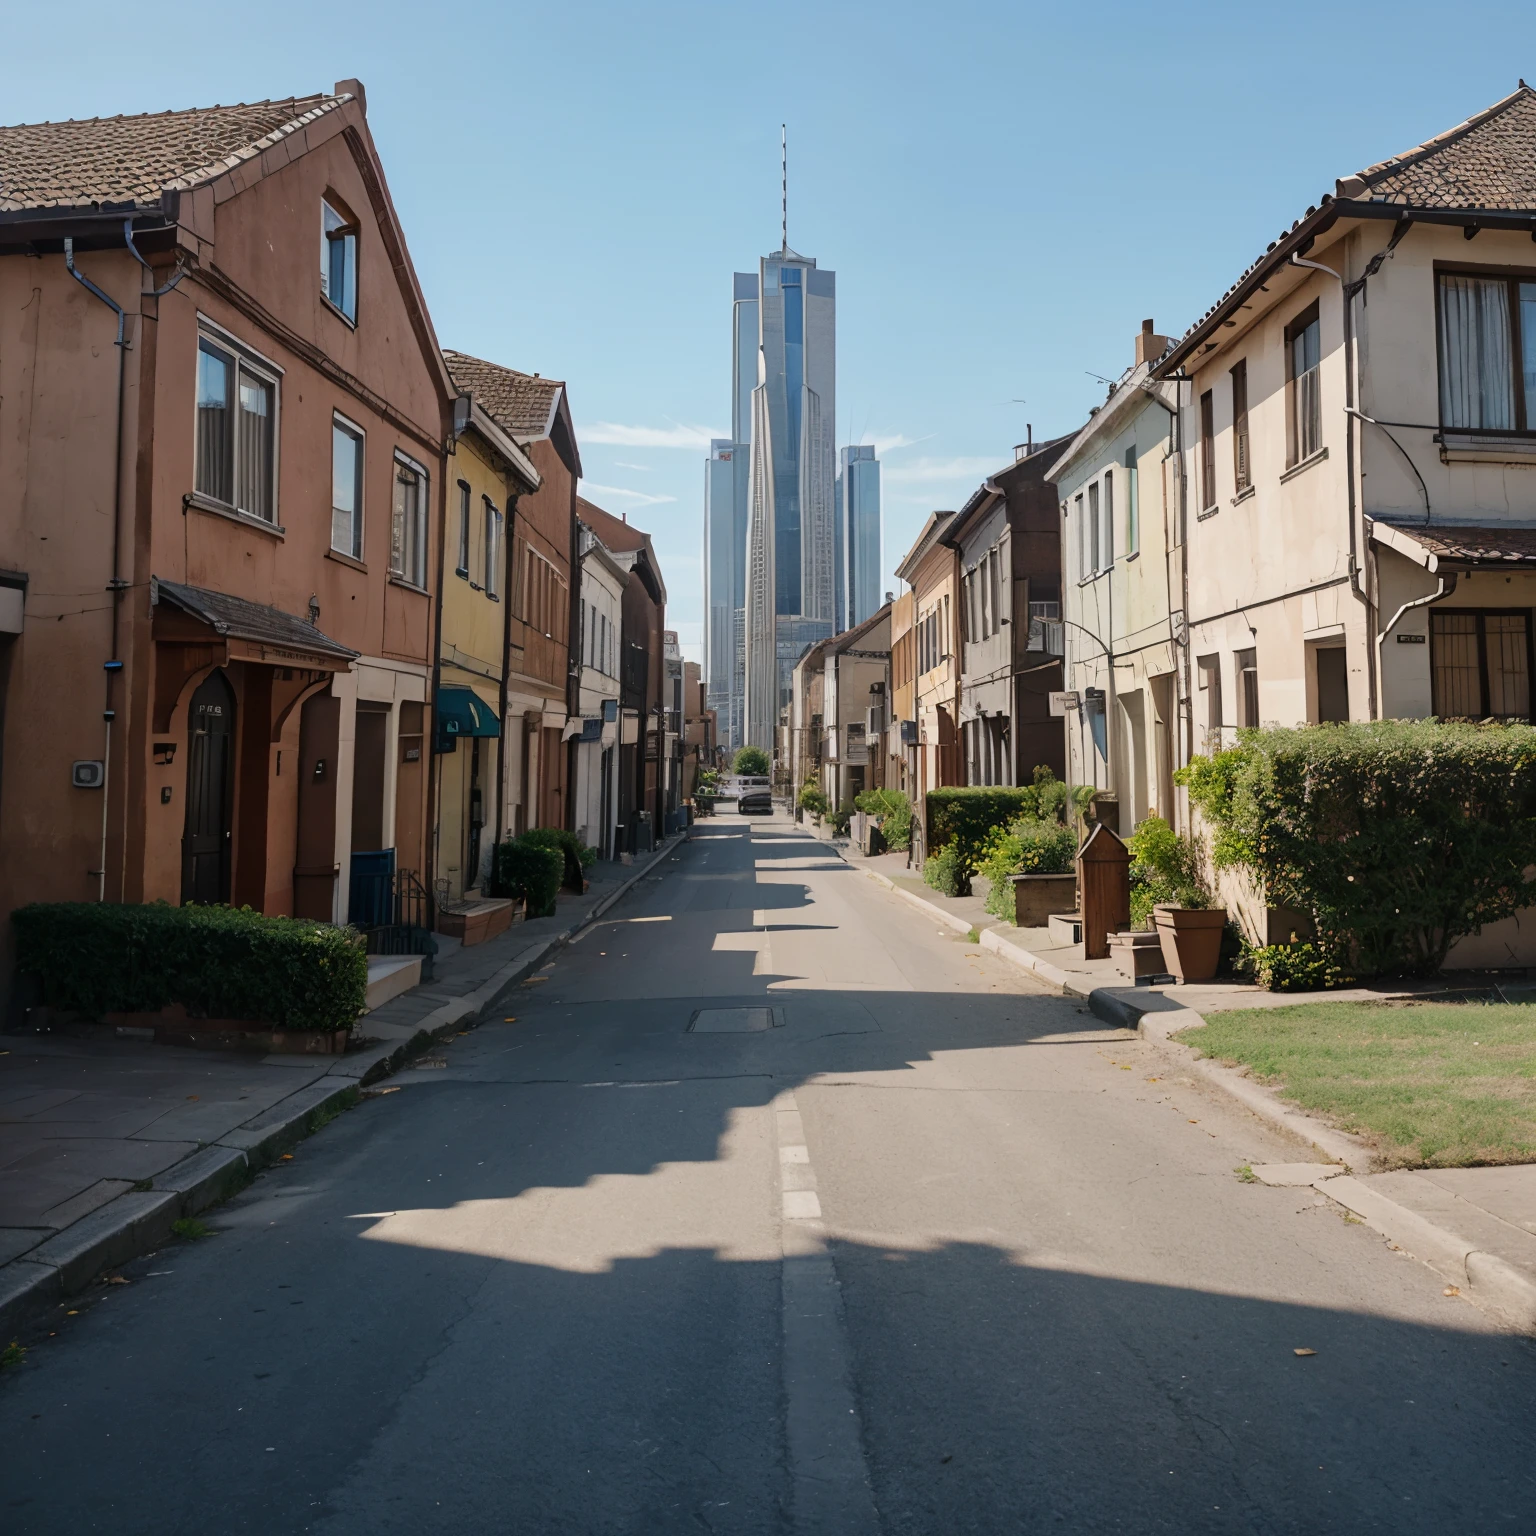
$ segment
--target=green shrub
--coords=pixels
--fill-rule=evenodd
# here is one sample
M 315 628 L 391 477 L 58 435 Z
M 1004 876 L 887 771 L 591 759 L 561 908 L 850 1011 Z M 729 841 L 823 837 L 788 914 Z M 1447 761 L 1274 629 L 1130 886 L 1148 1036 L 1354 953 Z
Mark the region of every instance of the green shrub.
M 854 799 L 855 808 L 876 819 L 887 847 L 891 849 L 905 849 L 911 844 L 912 810 L 910 799 L 900 790 L 885 788 L 863 791 Z
M 923 878 L 926 884 L 948 896 L 959 896 L 967 893 L 969 888 L 969 876 L 962 866 L 957 849 L 951 844 L 929 855 L 924 863 Z
M 830 811 L 830 801 L 814 780 L 807 780 L 800 790 L 797 801 L 798 806 L 818 819 L 824 817 Z
M 1233 968 L 1240 973 L 1248 975 L 1260 986 L 1276 992 L 1321 990 L 1353 985 L 1356 978 L 1347 974 L 1313 942 L 1242 947 Z
M 849 807 L 845 806 L 829 812 L 827 818 L 829 825 L 836 836 L 844 836 L 848 834 L 852 813 Z
M 1020 819 L 1007 829 L 996 832 L 988 844 L 978 871 L 990 881 L 990 888 L 985 905 L 987 912 L 1013 921 L 1016 908 L 1013 887 L 1008 877 L 1017 874 L 1066 874 L 1073 871 L 1078 847 L 1076 832 L 1058 820 Z
M 1455 940 L 1533 903 L 1536 891 L 1524 873 L 1536 863 L 1536 729 L 1526 726 L 1421 721 L 1370 722 L 1244 732 L 1235 747 L 1209 758 L 1197 757 L 1178 777 L 1216 832 L 1211 852 L 1218 867 L 1243 867 L 1260 883 L 1270 904 L 1297 909 L 1311 919 L 1318 949 L 1330 965 L 1367 977 L 1398 970 L 1422 973 L 1438 970 Z
M 1073 795 L 1043 764 L 1034 770 L 1034 782 L 1026 786 L 958 787 L 933 790 L 926 795 L 926 834 L 929 853 L 954 845 L 961 869 L 962 894 L 969 894 L 969 877 L 979 869 L 993 835 L 1019 820 L 1037 821 L 1061 815 Z
M 554 849 L 562 854 L 564 887 L 580 894 L 584 885 L 584 870 L 596 861 L 597 851 L 581 843 L 574 832 L 563 829 L 536 827 L 521 834 L 521 840 L 529 845 Z
M 736 775 L 747 776 L 767 776 L 770 771 L 770 761 L 768 753 L 762 748 L 750 745 L 739 748 L 733 757 L 733 771 Z
M 1208 908 L 1215 903 L 1201 870 L 1201 847 L 1196 841 L 1179 835 L 1160 817 L 1147 817 L 1126 842 L 1133 859 L 1129 870 L 1132 928 L 1144 928 L 1157 904 L 1170 904 L 1181 907 Z
M 246 907 L 58 903 L 29 905 L 14 912 L 18 968 L 39 976 L 45 999 L 52 1005 L 99 1016 L 107 1012 L 153 1012 L 178 1003 L 195 1017 L 262 1021 L 287 1029 L 331 1031 L 351 1027 L 364 1008 L 368 968 L 363 938 L 356 931 L 300 919 L 264 915 Z
M 528 918 L 552 915 L 556 908 L 557 897 L 566 873 L 566 856 L 564 848 L 530 840 L 526 832 L 521 837 L 503 842 L 497 847 L 495 865 L 497 894 L 524 900 Z

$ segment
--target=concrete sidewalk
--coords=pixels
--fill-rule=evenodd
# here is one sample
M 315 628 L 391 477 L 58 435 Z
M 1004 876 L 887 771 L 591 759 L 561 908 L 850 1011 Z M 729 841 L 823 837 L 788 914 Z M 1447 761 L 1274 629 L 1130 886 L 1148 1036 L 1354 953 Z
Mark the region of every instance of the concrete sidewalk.
M 170 1236 L 173 1224 L 221 1201 L 283 1152 L 357 1100 L 362 1090 L 431 1042 L 481 1021 L 555 949 L 675 854 L 676 837 L 633 865 L 600 862 L 590 872 L 587 893 L 561 895 L 555 916 L 514 925 L 496 938 L 467 950 L 441 937 L 436 979 L 392 999 L 359 1021 L 365 1045 L 340 1057 L 240 1054 L 167 1046 L 139 1040 L 82 1040 L 59 1034 L 0 1036 L 0 1333 L 31 1312 L 89 1284 L 99 1271 L 154 1248 Z

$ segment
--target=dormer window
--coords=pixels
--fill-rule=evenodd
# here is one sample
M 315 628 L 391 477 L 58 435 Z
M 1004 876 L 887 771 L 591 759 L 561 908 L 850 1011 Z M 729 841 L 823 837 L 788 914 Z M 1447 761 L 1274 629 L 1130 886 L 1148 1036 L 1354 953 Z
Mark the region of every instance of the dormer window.
M 349 214 L 328 199 L 322 199 L 323 236 L 321 258 L 321 292 L 328 302 L 351 324 L 356 324 L 357 288 L 357 223 Z

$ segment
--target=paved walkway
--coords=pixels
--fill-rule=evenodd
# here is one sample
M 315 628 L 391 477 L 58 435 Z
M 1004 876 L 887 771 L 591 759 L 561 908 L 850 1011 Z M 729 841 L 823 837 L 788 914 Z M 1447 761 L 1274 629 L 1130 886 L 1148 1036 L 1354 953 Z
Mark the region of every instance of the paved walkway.
M 24 1302 L 41 1269 L 63 1270 L 67 1290 L 99 1254 L 116 1255 L 139 1247 L 122 1230 L 153 1215 L 162 1226 L 220 1200 L 260 1159 L 304 1135 L 312 1121 L 430 1038 L 468 1026 L 596 912 L 675 857 L 676 839 L 633 865 L 601 862 L 591 870 L 586 894 L 561 893 L 555 916 L 516 924 L 492 940 L 469 949 L 441 937 L 435 980 L 394 998 L 361 1020 L 365 1046 L 342 1057 L 226 1053 L 133 1040 L 86 1040 L 60 1034 L 0 1035 L 0 1309 Z

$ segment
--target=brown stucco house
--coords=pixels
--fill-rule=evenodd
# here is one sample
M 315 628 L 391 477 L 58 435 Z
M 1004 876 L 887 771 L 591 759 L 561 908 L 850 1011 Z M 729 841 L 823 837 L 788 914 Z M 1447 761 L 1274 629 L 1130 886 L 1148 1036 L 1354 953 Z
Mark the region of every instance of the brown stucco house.
M 574 617 L 572 571 L 577 565 L 577 487 L 582 469 L 565 384 L 450 350 L 443 355 L 455 384 L 525 451 L 540 478 L 537 489 L 519 496 L 508 532 L 509 561 L 502 764 L 505 831 L 512 836 L 537 826 L 572 829 L 571 754 L 565 727 L 578 708 L 570 665 Z
M 0 747 L 0 859 L 7 908 L 32 899 L 222 901 L 342 922 L 377 881 L 355 888 L 351 870 L 409 869 L 426 881 L 429 711 L 446 456 L 455 399 L 367 124 L 362 86 L 345 80 L 330 93 L 272 102 L 0 129 Z

